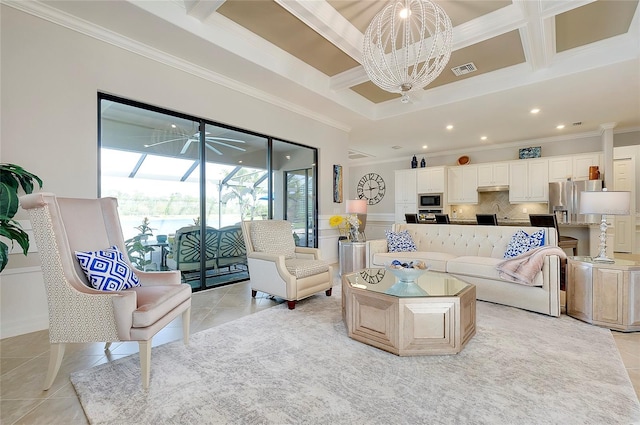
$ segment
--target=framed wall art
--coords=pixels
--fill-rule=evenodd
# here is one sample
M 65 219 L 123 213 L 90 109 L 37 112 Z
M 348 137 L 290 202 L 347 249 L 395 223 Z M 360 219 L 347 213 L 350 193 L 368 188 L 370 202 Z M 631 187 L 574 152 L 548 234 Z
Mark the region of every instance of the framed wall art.
M 522 159 L 537 158 L 541 157 L 541 147 L 527 147 L 529 148 L 525 148 L 519 149 L 519 159 Z
M 343 170 L 341 165 L 333 165 L 333 202 L 338 203 L 343 203 Z

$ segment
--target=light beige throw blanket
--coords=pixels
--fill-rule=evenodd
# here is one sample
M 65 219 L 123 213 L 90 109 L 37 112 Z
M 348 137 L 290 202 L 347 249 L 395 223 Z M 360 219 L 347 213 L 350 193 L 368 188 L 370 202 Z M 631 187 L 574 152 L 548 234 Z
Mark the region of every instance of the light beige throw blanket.
M 531 250 L 511 259 L 508 259 L 498 264 L 496 267 L 501 278 L 509 281 L 530 286 L 535 286 L 533 283 L 536 275 L 541 271 L 545 256 L 552 255 L 557 255 L 562 259 L 566 259 L 566 253 L 560 248 L 556 246 L 543 246 Z

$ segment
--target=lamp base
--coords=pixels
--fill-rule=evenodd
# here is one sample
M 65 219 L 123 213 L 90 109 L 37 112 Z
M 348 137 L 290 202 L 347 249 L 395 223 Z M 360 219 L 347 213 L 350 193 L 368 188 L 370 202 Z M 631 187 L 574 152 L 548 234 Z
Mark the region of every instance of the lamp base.
M 615 263 L 615 260 L 607 257 L 606 252 L 606 237 L 608 225 L 607 226 L 606 218 L 605 214 L 602 214 L 601 218 L 599 242 L 599 254 L 595 257 L 592 258 L 592 261 L 598 263 L 609 263 L 607 264 Z

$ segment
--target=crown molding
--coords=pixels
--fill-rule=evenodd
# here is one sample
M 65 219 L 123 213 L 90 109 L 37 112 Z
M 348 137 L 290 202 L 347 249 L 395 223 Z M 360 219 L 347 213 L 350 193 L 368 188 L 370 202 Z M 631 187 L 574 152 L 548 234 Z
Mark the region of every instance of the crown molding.
M 601 125 L 599 129 L 594 131 L 573 134 L 571 135 L 561 135 L 544 138 L 538 138 L 522 140 L 490 146 L 483 146 L 443 151 L 429 152 L 421 152 L 418 156 L 422 155 L 428 158 L 435 158 L 445 156 L 461 154 L 468 154 L 473 152 L 511 148 L 518 148 L 530 146 L 534 144 L 539 145 L 567 141 L 596 137 L 601 137 L 604 127 L 609 128 L 614 128 L 616 123 L 606 123 Z M 357 160 L 350 160 L 347 165 L 351 167 L 358 166 L 365 166 L 402 161 L 404 157 L 393 157 L 393 158 L 374 160 L 361 159 Z M 633 127 L 613 131 L 613 135 L 635 132 L 640 132 L 640 127 Z
M 320 114 L 273 95 L 204 68 L 132 39 L 79 18 L 37 1 L 1 0 L 1 3 L 13 8 L 90 37 L 187 73 L 265 102 L 346 132 L 352 130 L 349 125 Z

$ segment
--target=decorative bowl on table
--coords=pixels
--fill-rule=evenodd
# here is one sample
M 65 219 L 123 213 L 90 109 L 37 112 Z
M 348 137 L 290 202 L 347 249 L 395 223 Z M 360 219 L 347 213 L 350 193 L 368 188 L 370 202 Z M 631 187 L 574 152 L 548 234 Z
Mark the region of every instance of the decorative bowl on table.
M 430 268 L 423 261 L 416 261 L 407 263 L 395 260 L 385 265 L 385 269 L 393 274 L 402 282 L 416 282 L 421 275 Z

